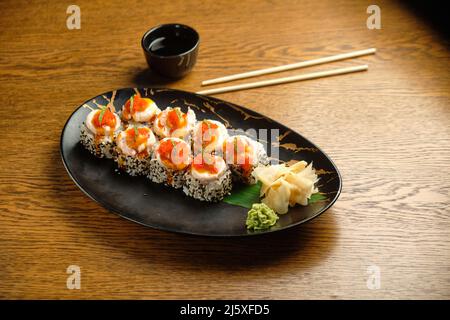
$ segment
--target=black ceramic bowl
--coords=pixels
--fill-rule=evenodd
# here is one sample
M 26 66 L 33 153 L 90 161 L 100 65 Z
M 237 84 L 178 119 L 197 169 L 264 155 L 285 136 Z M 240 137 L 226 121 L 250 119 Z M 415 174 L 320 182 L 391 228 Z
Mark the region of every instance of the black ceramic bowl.
M 178 78 L 182 77 L 191 71 L 196 62 L 200 40 L 199 35 L 194 29 L 188 26 L 180 24 L 164 24 L 155 27 L 146 32 L 142 38 L 141 44 L 147 61 L 151 69 L 164 76 L 174 78 Z

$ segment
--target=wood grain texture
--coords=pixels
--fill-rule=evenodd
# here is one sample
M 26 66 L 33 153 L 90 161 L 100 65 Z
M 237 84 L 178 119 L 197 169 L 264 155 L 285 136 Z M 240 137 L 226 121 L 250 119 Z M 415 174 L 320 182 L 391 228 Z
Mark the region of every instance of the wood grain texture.
M 194 298 L 271 298 L 294 299 L 329 298 L 427 298 L 450 299 L 450 111 L 449 42 L 404 2 L 378 1 L 382 14 L 382 30 L 367 30 L 366 23 L 368 1 L 186 1 L 111 1 L 107 2 L 79 0 L 82 17 L 81 30 L 68 30 L 65 23 L 67 3 L 54 1 L 0 1 L 0 104 L 0 152 L 2 160 L 0 173 L 0 298 L 135 298 L 139 299 Z M 61 129 L 73 109 L 92 96 L 120 87 L 157 85 L 197 92 L 202 80 L 239 72 L 294 62 L 371 47 L 379 49 L 376 55 L 282 74 L 283 76 L 366 63 L 370 65 L 369 72 L 224 94 L 218 97 L 256 110 L 286 124 L 316 143 L 334 159 L 343 176 L 343 193 L 333 208 L 314 221 L 282 233 L 248 239 L 212 239 L 171 234 L 142 227 L 111 214 L 85 196 L 68 177 L 60 160 L 59 141 Z M 174 21 L 192 25 L 201 35 L 200 55 L 194 71 L 182 80 L 170 82 L 148 71 L 140 46 L 140 36 L 152 25 Z M 66 268 L 73 263 L 82 267 L 81 290 L 67 290 L 66 285 Z M 369 290 L 366 285 L 367 268 L 375 264 L 381 269 L 381 289 Z M 279 74 L 262 78 L 276 78 Z

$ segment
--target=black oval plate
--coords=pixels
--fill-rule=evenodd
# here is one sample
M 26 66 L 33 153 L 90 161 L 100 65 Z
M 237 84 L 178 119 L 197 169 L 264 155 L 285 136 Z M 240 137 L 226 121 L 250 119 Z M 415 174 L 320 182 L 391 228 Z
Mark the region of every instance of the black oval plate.
M 308 221 L 325 211 L 337 200 L 341 190 L 341 178 L 337 168 L 324 152 L 299 134 L 271 119 L 253 111 L 218 99 L 178 90 L 159 88 L 146 88 L 138 89 L 128 88 L 105 93 L 87 101 L 73 112 L 63 128 L 60 145 L 62 160 L 71 178 L 83 192 L 109 210 L 123 217 L 146 226 L 168 231 L 205 236 L 242 236 L 260 234 L 282 230 Z M 181 191 L 153 183 L 144 177 L 133 177 L 117 170 L 114 161 L 106 159 L 97 159 L 82 147 L 79 142 L 80 127 L 90 110 L 85 105 L 96 108 L 98 104 L 106 105 L 115 93 L 114 106 L 118 111 L 126 100 L 138 90 L 142 96 L 151 97 L 162 109 L 168 106 L 179 106 L 185 111 L 189 107 L 195 111 L 198 119 L 208 118 L 218 120 L 230 128 L 246 130 L 251 128 L 256 129 L 278 129 L 278 141 L 272 145 L 279 147 L 279 157 L 281 161 L 299 160 L 312 161 L 320 177 L 319 190 L 327 199 L 304 206 L 291 207 L 287 214 L 281 215 L 276 225 L 266 231 L 254 232 L 246 230 L 245 223 L 248 209 L 223 203 L 205 203 L 186 196 Z M 268 144 L 268 155 L 272 147 Z

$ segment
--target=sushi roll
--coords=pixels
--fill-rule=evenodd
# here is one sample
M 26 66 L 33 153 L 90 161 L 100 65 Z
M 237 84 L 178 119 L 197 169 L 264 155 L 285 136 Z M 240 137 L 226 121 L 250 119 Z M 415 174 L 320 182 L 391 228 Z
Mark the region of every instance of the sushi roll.
M 168 107 L 156 116 L 153 126 L 154 133 L 161 138 L 173 137 L 182 139 L 190 143 L 192 131 L 194 126 L 196 122 L 196 116 L 194 112 L 189 108 L 187 113 L 183 113 L 179 107 L 174 108 Z
M 125 130 L 120 132 L 116 139 L 116 151 L 114 155 L 114 160 L 118 163 L 119 168 L 125 171 L 132 176 L 141 175 L 145 175 L 148 173 L 153 147 L 156 142 L 156 138 L 150 128 L 142 126 L 140 127 L 134 126 L 130 126 Z
M 164 138 L 157 143 L 155 147 L 154 152 L 149 169 L 148 178 L 155 183 L 163 183 L 166 185 L 176 188 L 180 188 L 183 186 L 185 174 L 192 160 L 191 151 L 190 147 L 184 140 L 177 138 Z
M 232 173 L 233 180 L 237 182 L 242 182 L 246 184 L 252 184 L 256 183 L 256 180 L 252 174 L 253 170 L 260 165 L 267 165 L 269 162 L 266 152 L 262 144 L 243 135 L 230 136 L 224 143 L 223 148 L 223 155 L 226 162 L 229 166 Z
M 193 136 L 193 146 L 194 154 L 203 153 L 213 153 L 220 152 L 224 141 L 228 138 L 228 133 L 226 127 L 221 123 L 217 121 L 213 120 L 206 119 L 197 123 L 194 129 Z
M 184 193 L 189 196 L 202 201 L 215 202 L 222 200 L 232 190 L 232 181 L 231 174 L 223 158 L 216 155 L 205 153 L 200 153 L 194 158 L 190 169 L 186 175 L 186 180 L 183 189 Z
M 118 115 L 113 110 L 108 107 L 103 107 L 102 109 L 92 110 L 88 115 L 85 122 L 82 124 L 80 134 L 80 143 L 90 152 L 100 158 L 106 157 L 107 158 L 112 158 L 115 144 L 115 139 L 121 127 L 121 121 Z
M 128 100 L 127 100 L 122 108 L 121 114 L 121 118 L 125 125 L 125 126 L 139 124 L 145 124 L 151 126 L 151 125 L 156 117 L 161 111 L 158 107 L 154 101 L 148 98 L 142 98 L 139 94 L 135 94 Z

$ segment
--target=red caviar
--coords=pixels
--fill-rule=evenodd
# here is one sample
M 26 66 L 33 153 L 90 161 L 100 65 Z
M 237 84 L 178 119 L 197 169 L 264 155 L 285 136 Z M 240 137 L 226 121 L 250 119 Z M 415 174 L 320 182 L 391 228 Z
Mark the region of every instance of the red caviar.
M 209 154 L 199 154 L 194 158 L 192 167 L 198 172 L 206 172 L 214 174 L 216 174 L 219 172 L 219 168 L 217 168 L 217 163 L 214 156 L 213 156 Z
M 212 123 L 208 121 L 202 121 L 201 126 L 201 136 L 202 146 L 205 147 L 212 143 L 217 139 L 218 131 L 218 125 L 214 123 Z
M 187 114 L 182 113 L 179 109 L 173 109 L 168 112 L 167 117 L 167 123 L 170 128 L 171 133 L 176 130 L 180 128 L 185 126 L 187 121 Z
M 182 142 L 171 139 L 163 140 L 159 143 L 158 152 L 161 161 L 169 167 L 174 168 L 180 170 L 184 169 L 189 163 L 189 149 L 187 145 L 183 145 Z
M 138 147 L 142 144 L 146 144 L 150 134 L 150 129 L 145 127 L 137 128 L 131 127 L 126 130 L 126 142 L 129 147 L 135 149 L 133 150 L 138 150 Z M 136 130 L 138 134 L 136 136 Z
M 224 143 L 223 147 L 223 151 L 225 159 L 229 163 L 240 165 L 244 172 L 248 172 L 252 169 L 253 161 L 253 149 L 251 145 L 246 141 L 237 137 Z
M 92 122 L 95 128 L 100 128 L 104 126 L 109 126 L 113 131 L 116 125 L 116 118 L 114 114 L 111 110 L 107 109 L 104 112 L 102 110 L 98 110 L 92 119 Z M 103 112 L 103 115 L 100 124 L 100 114 Z
M 146 98 L 142 98 L 139 94 L 135 94 L 132 99 L 127 100 L 124 106 L 122 114 L 122 117 L 127 120 L 131 118 L 131 115 L 136 113 L 137 112 L 141 112 L 146 110 L 146 109 L 149 105 L 149 100 L 151 99 Z M 130 110 L 131 102 L 133 99 L 132 110 Z

